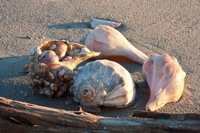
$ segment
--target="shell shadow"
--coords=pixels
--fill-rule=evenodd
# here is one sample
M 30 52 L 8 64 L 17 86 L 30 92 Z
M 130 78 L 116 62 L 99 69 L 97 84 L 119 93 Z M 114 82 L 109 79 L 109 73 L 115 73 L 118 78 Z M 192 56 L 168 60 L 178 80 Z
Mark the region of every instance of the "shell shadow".
M 2 71 L 1 71 L 0 76 L 0 80 L 3 80 L 8 78 L 12 78 L 25 75 L 25 73 L 23 71 L 23 66 L 28 63 L 28 56 L 11 56 L 13 57 L 8 57 L 0 58 L 0 67 Z
M 50 29 L 92 29 L 91 25 L 90 27 L 90 22 L 73 22 L 71 23 L 58 24 L 46 26 Z
M 47 28 L 52 29 L 93 29 L 91 26 L 90 22 L 72 22 L 70 23 L 59 24 L 51 25 L 47 26 Z M 122 24 L 120 26 L 115 29 L 119 30 L 120 32 L 124 32 L 128 29 L 126 25 Z

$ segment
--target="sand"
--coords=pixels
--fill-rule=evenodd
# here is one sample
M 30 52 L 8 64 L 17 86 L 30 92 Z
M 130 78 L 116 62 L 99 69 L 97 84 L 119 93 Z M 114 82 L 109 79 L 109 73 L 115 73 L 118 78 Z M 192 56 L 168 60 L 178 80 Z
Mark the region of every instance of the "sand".
M 23 70 L 23 66 L 29 61 L 27 54 L 31 48 L 45 41 L 56 39 L 64 39 L 73 42 L 80 42 L 81 39 L 92 30 L 90 23 L 91 19 L 97 18 L 116 21 L 124 24 L 118 30 L 136 47 L 148 55 L 152 53 L 162 54 L 166 53 L 177 58 L 183 69 L 187 74 L 185 81 L 185 90 L 181 99 L 176 103 L 170 103 L 157 111 L 161 112 L 180 113 L 187 112 L 200 113 L 200 65 L 199 61 L 200 57 L 200 4 L 199 0 L 186 0 L 174 1 L 170 0 L 166 1 L 162 0 L 148 0 L 143 1 L 137 0 L 106 0 L 102 1 L 94 0 L 89 0 L 85 1 L 79 0 L 74 1 L 70 0 L 1 0 L 0 5 L 0 69 L 0 96 L 12 99 L 49 107 L 65 109 L 66 110 L 74 110 L 78 104 L 74 101 L 72 96 L 65 96 L 56 99 L 33 93 L 27 82 L 27 77 Z M 137 97 L 133 104 L 126 108 L 122 109 L 106 108 L 102 106 L 102 113 L 97 115 L 116 117 L 130 117 L 134 110 L 144 110 L 145 105 L 148 100 L 149 94 L 149 89 L 147 84 L 141 76 L 141 70 L 142 66 L 131 62 L 119 61 L 131 74 L 137 85 Z

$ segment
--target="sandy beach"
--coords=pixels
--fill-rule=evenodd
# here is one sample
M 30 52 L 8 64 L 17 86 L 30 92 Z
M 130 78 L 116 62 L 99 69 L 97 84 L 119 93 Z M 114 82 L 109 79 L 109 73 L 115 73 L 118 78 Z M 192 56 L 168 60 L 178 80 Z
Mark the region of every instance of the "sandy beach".
M 74 110 L 79 105 L 74 101 L 72 96 L 64 96 L 60 98 L 53 98 L 33 93 L 27 82 L 28 77 L 23 71 L 23 66 L 29 62 L 28 53 L 31 48 L 45 41 L 55 40 L 66 40 L 73 42 L 81 43 L 82 38 L 92 30 L 90 23 L 91 19 L 96 18 L 115 21 L 122 23 L 121 27 L 117 28 L 134 46 L 148 55 L 153 53 L 162 54 L 167 53 L 171 56 L 176 57 L 186 74 L 184 92 L 181 99 L 176 103 L 170 103 L 158 110 L 159 112 L 182 113 L 200 113 L 200 28 L 200 0 L 178 0 L 174 1 L 170 0 L 108 0 L 101 1 L 95 0 L 86 0 L 88 1 L 77 0 L 0 0 L 0 69 L 0 96 L 12 99 L 49 107 L 65 109 L 66 110 Z M 133 62 L 121 61 L 117 61 L 122 65 L 130 72 L 134 80 L 137 84 L 137 96 L 134 102 L 129 107 L 121 109 L 102 107 L 102 112 L 97 115 L 116 117 L 131 117 L 133 110 L 144 110 L 149 97 L 149 89 L 141 74 L 142 70 L 142 66 Z

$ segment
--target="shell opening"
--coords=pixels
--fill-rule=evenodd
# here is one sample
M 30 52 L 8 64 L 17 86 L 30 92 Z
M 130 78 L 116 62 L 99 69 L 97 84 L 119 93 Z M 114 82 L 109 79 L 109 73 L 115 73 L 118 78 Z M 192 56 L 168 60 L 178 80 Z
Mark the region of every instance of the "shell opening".
M 84 95 L 82 96 L 87 96 L 89 92 L 87 89 L 84 89 L 82 93 Z
M 92 101 L 93 101 L 94 97 L 93 99 L 94 95 L 94 93 L 92 88 L 88 87 L 84 88 L 83 88 L 81 92 L 81 96 L 84 102 L 85 101 L 89 101 L 87 102 Z

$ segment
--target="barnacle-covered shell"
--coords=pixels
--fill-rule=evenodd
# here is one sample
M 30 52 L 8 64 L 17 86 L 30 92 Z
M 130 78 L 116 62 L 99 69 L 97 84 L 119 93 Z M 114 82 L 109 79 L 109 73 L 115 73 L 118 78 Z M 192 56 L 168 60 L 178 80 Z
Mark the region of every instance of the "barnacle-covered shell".
M 143 69 L 143 73 L 146 79 L 150 89 L 150 97 L 145 109 L 153 111 L 158 109 L 162 107 L 167 103 L 171 102 L 175 102 L 179 100 L 183 92 L 184 86 L 184 81 L 186 74 L 182 69 L 177 60 L 175 57 L 171 57 L 167 54 L 163 54 L 165 55 L 152 55 L 144 62 Z
M 77 74 L 73 77 L 74 82 L 70 89 L 70 90 L 74 95 L 74 97 L 75 101 L 80 102 L 81 105 L 88 106 L 97 107 L 102 105 L 106 106 L 123 107 L 127 106 L 129 104 L 134 100 L 136 91 L 135 88 L 135 84 L 131 76 L 127 70 L 119 64 L 115 62 L 107 60 L 95 60 L 97 61 L 90 62 L 88 63 L 84 66 L 79 67 L 78 70 Z
M 86 46 L 76 43 L 71 43 L 65 40 L 53 40 L 51 41 L 46 41 L 38 46 L 34 46 L 29 53 L 29 58 L 31 61 L 32 62 L 37 62 L 38 60 L 38 56 L 42 54 L 42 52 L 46 51 L 47 50 L 51 50 L 55 52 L 58 56 L 60 61 L 64 60 L 62 59 L 68 56 L 73 56 L 77 54 L 79 54 L 82 49 L 83 48 L 87 48 Z
M 69 68 L 58 64 L 54 64 L 48 65 L 44 63 L 38 63 L 36 64 L 32 64 L 30 71 L 28 74 L 30 78 L 30 82 L 29 83 L 33 90 L 34 90 L 40 93 L 40 94 L 44 94 L 51 97 L 58 97 L 62 95 L 67 89 L 71 85 L 70 82 L 73 78 L 74 75 L 74 71 L 70 70 Z
M 30 52 L 29 57 L 31 62 L 24 67 L 24 71 L 27 72 L 30 78 L 30 86 L 35 90 L 41 94 L 44 94 L 49 96 L 58 97 L 62 95 L 67 89 L 71 85 L 71 81 L 74 75 L 73 69 L 80 63 L 90 58 L 98 56 L 101 53 L 91 51 L 85 46 L 80 44 L 74 43 L 70 43 L 64 40 L 60 41 L 54 40 L 53 41 L 47 42 L 47 41 L 38 46 L 33 47 L 31 51 Z

